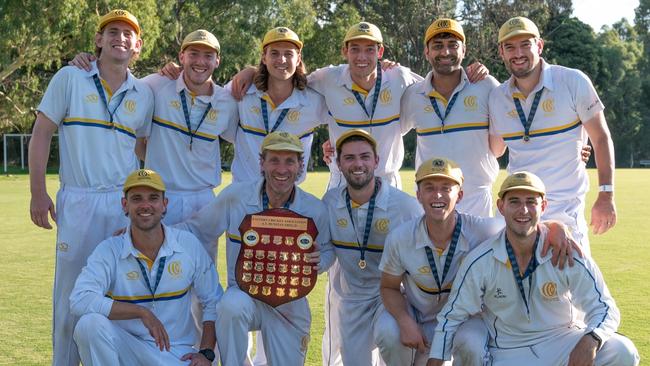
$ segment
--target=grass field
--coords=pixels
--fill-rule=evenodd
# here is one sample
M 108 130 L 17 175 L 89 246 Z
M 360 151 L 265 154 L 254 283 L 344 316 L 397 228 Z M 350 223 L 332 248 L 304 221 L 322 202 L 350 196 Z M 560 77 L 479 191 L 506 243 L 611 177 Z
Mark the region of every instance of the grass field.
M 45 365 L 51 362 L 51 293 L 53 277 L 55 232 L 40 229 L 32 225 L 28 215 L 29 199 L 28 177 L 24 175 L 0 176 L 0 248 L 4 258 L 0 267 L 0 359 L 0 365 Z M 644 196 L 650 188 L 650 170 L 617 170 L 616 200 L 619 216 L 617 226 L 605 235 L 590 237 L 593 255 L 600 267 L 622 313 L 622 323 L 619 331 L 632 339 L 641 352 L 642 360 L 650 356 L 650 278 L 648 240 L 650 236 L 650 227 L 647 222 L 650 217 L 650 196 Z M 320 365 L 320 343 L 323 330 L 323 298 L 326 276 L 321 276 L 316 288 L 309 296 L 313 320 L 307 365 Z M 309 173 L 303 188 L 319 197 L 324 193 L 328 173 Z M 406 191 L 414 194 L 413 171 L 404 171 L 402 175 Z M 58 177 L 50 174 L 47 178 L 49 191 L 53 197 L 58 186 Z M 594 197 L 595 171 L 590 171 L 592 179 L 592 192 L 588 197 L 587 207 L 591 207 Z M 219 258 L 226 258 L 221 244 Z M 231 181 L 228 173 L 224 178 L 224 185 Z M 225 263 L 219 263 L 218 268 L 225 269 Z M 504 178 L 501 172 L 499 182 Z

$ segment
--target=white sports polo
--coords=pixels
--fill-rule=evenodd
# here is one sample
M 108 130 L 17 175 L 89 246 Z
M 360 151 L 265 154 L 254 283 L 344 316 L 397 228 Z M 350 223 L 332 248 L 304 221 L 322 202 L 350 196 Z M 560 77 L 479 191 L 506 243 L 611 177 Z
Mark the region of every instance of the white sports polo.
M 174 191 L 196 191 L 213 188 L 221 184 L 221 161 L 219 137 L 229 128 L 238 122 L 237 103 L 225 89 L 213 83 L 213 93 L 209 96 L 194 96 L 185 85 L 182 72 L 178 79 L 172 80 L 158 74 L 152 74 L 142 79 L 154 91 L 155 105 L 152 125 L 147 144 L 145 166 L 158 172 L 163 178 L 168 189 Z M 180 93 L 184 92 L 191 128 L 187 126 Z
M 59 175 L 61 183 L 73 187 L 107 189 L 121 186 L 128 175 L 140 166 L 134 151 L 137 137 L 144 137 L 149 127 L 153 109 L 153 96 L 150 88 L 127 71 L 127 77 L 118 90 L 112 91 L 99 75 L 96 62 L 92 62 L 90 72 L 73 67 L 64 67 L 54 75 L 37 109 L 58 126 L 60 163 Z M 101 84 L 103 93 L 108 100 L 108 107 L 114 116 L 111 124 L 109 113 L 94 81 L 94 76 Z
M 329 138 L 333 145 L 340 136 L 348 130 L 354 128 L 360 128 L 370 133 L 378 142 L 377 151 L 380 161 L 375 173 L 380 177 L 395 180 L 398 175 L 404 156 L 404 147 L 402 137 L 403 131 L 400 120 L 400 99 L 408 86 L 422 79 L 407 68 L 399 66 L 382 72 L 380 89 L 375 111 L 370 119 L 355 97 L 353 90 L 358 91 L 362 97 L 366 110 L 371 114 L 375 87 L 366 93 L 352 82 L 348 64 L 321 68 L 311 73 L 308 78 L 309 86 L 324 96 L 328 109 L 335 120 L 329 124 Z M 330 164 L 331 174 L 340 174 L 335 164 Z
M 191 233 L 164 226 L 165 239 L 157 257 L 153 262 L 134 247 L 131 238 L 129 226 L 125 234 L 108 238 L 97 246 L 78 278 L 70 296 L 71 312 L 77 316 L 92 313 L 98 313 L 108 317 L 114 302 L 119 301 L 140 305 L 150 310 L 165 326 L 171 345 L 192 345 L 198 340 L 191 314 L 191 293 L 196 294 L 202 307 L 202 321 L 216 321 L 216 306 L 223 293 L 214 264 L 196 238 Z M 153 338 L 140 319 L 114 320 L 118 326 L 143 339 L 153 342 Z M 144 268 L 152 289 L 158 284 L 153 297 L 138 261 Z M 158 282 L 158 275 L 162 276 Z
M 364 254 L 367 265 L 365 269 L 359 268 L 359 263 L 364 236 L 365 226 L 369 211 L 369 201 L 355 208 L 350 205 L 352 212 L 352 219 L 347 209 L 346 198 L 346 187 L 339 187 L 329 190 L 322 199 L 328 208 L 331 236 L 340 270 L 335 272 L 330 271 L 330 282 L 339 296 L 347 300 L 366 300 L 376 298 L 379 294 L 379 284 L 381 276 L 379 265 L 384 249 L 384 243 L 388 234 L 401 224 L 422 215 L 423 211 L 421 206 L 415 198 L 383 181 L 377 196 L 367 246 Z
M 505 230 L 488 240 L 468 255 L 458 272 L 447 303 L 438 316 L 438 323 L 432 343 L 430 357 L 448 360 L 454 335 L 459 325 L 471 315 L 483 312 L 483 318 L 490 334 L 490 346 L 503 349 L 532 346 L 566 333 L 568 329 L 575 326 L 574 307 L 585 313 L 586 333 L 594 331 L 604 343 L 615 333 L 620 321 L 620 314 L 597 266 L 590 258 L 574 257 L 575 265 L 561 270 L 552 265 L 550 251 L 544 258 L 541 253 L 544 234 L 540 235 L 535 255 L 538 264 L 531 276 L 522 281 L 525 302 L 515 279 L 506 249 Z
M 489 124 L 488 101 L 490 91 L 498 85 L 497 80 L 490 76 L 476 83 L 470 83 L 464 70 L 461 69 L 461 80 L 453 92 L 449 101 L 434 89 L 431 82 L 432 72 L 428 73 L 424 80 L 410 86 L 403 95 L 401 102 L 401 119 L 405 129 L 415 128 L 417 134 L 416 169 L 422 162 L 435 157 L 441 157 L 453 160 L 461 167 L 465 179 L 463 186 L 465 192 L 463 199 L 458 205 L 459 211 L 488 217 L 489 212 L 472 212 L 465 208 L 484 207 L 486 201 L 491 202 L 491 187 L 497 176 L 499 167 L 496 159 L 489 147 Z M 438 108 L 444 120 L 440 118 L 433 107 L 431 97 Z M 474 196 L 481 196 L 475 199 L 483 203 L 473 204 Z M 447 111 L 449 104 L 451 108 Z
M 263 139 L 272 131 L 286 131 L 299 137 L 305 152 L 304 166 L 299 182 L 304 181 L 312 146 L 314 129 L 321 124 L 325 124 L 330 118 L 323 97 L 309 88 L 302 90 L 295 88 L 290 96 L 277 107 L 266 93 L 258 90 L 253 83 L 239 104 L 239 111 L 240 119 L 235 139 L 235 152 L 232 166 L 233 182 L 257 181 L 260 177 L 259 155 Z M 264 124 L 262 100 L 266 103 L 268 120 L 268 127 Z M 276 129 L 272 129 L 282 114 L 282 119 Z
M 547 188 L 547 198 L 552 201 L 561 201 L 573 199 L 586 193 L 589 187 L 588 175 L 581 159 L 581 149 L 587 142 L 587 135 L 582 123 L 588 121 L 602 111 L 604 107 L 588 77 L 579 70 L 549 64 L 542 60 L 542 71 L 539 83 L 527 97 L 517 90 L 512 77 L 491 92 L 489 101 L 490 117 L 490 134 L 502 137 L 509 149 L 509 158 L 508 173 L 525 170 L 540 176 Z M 519 117 L 513 98 L 520 100 L 524 114 L 528 117 L 537 92 L 543 89 L 530 129 L 529 141 L 524 140 L 524 129 Z
M 503 221 L 495 218 L 485 218 L 460 213 L 461 223 L 461 230 L 456 249 L 445 278 L 441 281 L 442 289 L 439 289 L 433 276 L 426 252 L 425 247 L 431 248 L 439 277 L 442 276 L 450 246 L 448 245 L 444 252 L 439 254 L 428 236 L 424 216 L 412 220 L 401 225 L 392 231 L 387 238 L 381 263 L 379 267 L 382 271 L 394 276 L 403 276 L 403 284 L 407 300 L 416 311 L 416 318 L 419 323 L 434 321 L 437 315 L 447 301 L 452 284 L 461 264 L 468 253 L 489 237 L 497 233 L 503 226 Z
M 263 178 L 253 182 L 233 183 L 220 192 L 216 199 L 196 213 L 188 221 L 174 226 L 195 233 L 213 259 L 216 252 L 217 237 L 226 232 L 226 247 L 228 282 L 228 287 L 236 286 L 235 271 L 235 266 L 241 245 L 241 236 L 239 232 L 239 226 L 246 215 L 257 213 L 263 210 L 262 193 Z M 312 218 L 316 224 L 319 233 L 315 241 L 320 245 L 321 273 L 326 270 L 334 260 L 334 254 L 331 246 L 326 207 L 320 200 L 296 186 L 293 199 L 288 208 L 301 215 Z

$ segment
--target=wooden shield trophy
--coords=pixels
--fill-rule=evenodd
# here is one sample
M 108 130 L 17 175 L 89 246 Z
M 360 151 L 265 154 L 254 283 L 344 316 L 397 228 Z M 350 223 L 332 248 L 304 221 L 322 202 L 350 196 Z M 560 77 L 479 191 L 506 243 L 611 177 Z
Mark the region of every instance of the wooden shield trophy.
M 313 264 L 307 262 L 306 254 L 315 251 L 314 242 L 318 234 L 315 222 L 310 218 L 298 214 L 288 209 L 280 208 L 275 208 L 252 214 L 246 215 L 239 227 L 241 238 L 241 245 L 235 268 L 236 280 L 241 290 L 253 297 L 274 307 L 304 297 L 314 288 L 318 274 L 313 268 Z

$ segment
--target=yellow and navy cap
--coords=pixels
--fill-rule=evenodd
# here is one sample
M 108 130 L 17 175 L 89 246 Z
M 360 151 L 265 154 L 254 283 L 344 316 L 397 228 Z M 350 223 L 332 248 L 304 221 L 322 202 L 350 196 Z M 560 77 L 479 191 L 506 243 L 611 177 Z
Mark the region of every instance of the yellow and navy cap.
M 264 49 L 268 45 L 272 43 L 279 42 L 288 42 L 292 43 L 298 47 L 298 49 L 302 49 L 303 45 L 298 36 L 295 32 L 290 29 L 286 27 L 277 27 L 268 31 L 265 35 L 262 42 L 261 48 Z
M 187 34 L 184 39 L 181 46 L 181 52 L 187 47 L 193 45 L 201 45 L 206 46 L 215 50 L 219 55 L 220 51 L 220 45 L 217 39 L 213 34 L 206 30 L 200 29 Z
M 434 21 L 426 30 L 424 43 L 427 44 L 429 40 L 439 34 L 446 33 L 452 34 L 458 38 L 465 44 L 465 37 L 463 29 L 459 22 L 452 19 L 442 18 Z
M 464 179 L 462 171 L 458 165 L 458 164 L 451 160 L 444 158 L 435 157 L 422 163 L 416 172 L 416 183 L 428 178 L 439 177 L 446 178 L 451 180 L 462 186 Z
M 511 174 L 504 180 L 498 193 L 498 197 L 502 199 L 506 192 L 513 190 L 523 190 L 535 192 L 545 196 L 545 186 L 543 182 L 539 177 L 532 173 L 523 171 Z
M 373 24 L 366 22 L 361 22 L 356 24 L 349 28 L 345 35 L 343 43 L 346 44 L 350 41 L 360 39 L 367 39 L 375 42 L 381 44 L 383 43 L 383 40 L 381 32 L 377 26 Z
M 99 21 L 98 26 L 98 32 L 101 32 L 108 23 L 116 21 L 123 21 L 127 23 L 132 26 L 138 36 L 140 36 L 141 30 L 139 23 L 137 19 L 134 15 L 127 11 L 122 9 L 115 9 L 102 16 Z
M 359 129 L 350 129 L 344 133 L 337 139 L 335 147 L 337 151 L 341 149 L 341 145 L 347 140 L 351 137 L 356 136 L 362 137 L 364 139 L 373 147 L 373 151 L 377 147 L 377 143 L 373 136 L 365 130 Z
M 521 35 L 528 35 L 539 39 L 540 35 L 537 25 L 529 19 L 524 17 L 513 17 L 504 23 L 501 27 L 499 31 L 498 38 L 498 43 L 501 43 L 510 38 Z
M 290 133 L 284 131 L 280 132 L 276 131 L 269 134 L 265 137 L 262 143 L 261 148 L 261 153 L 267 150 L 274 151 L 292 151 L 302 153 L 304 152 L 302 144 L 300 140 L 297 136 Z
M 133 187 L 142 186 L 153 188 L 153 189 L 164 192 L 165 190 L 165 185 L 160 175 L 156 172 L 152 170 L 146 169 L 140 169 L 131 173 L 127 178 L 125 182 L 123 187 L 123 191 L 126 192 Z

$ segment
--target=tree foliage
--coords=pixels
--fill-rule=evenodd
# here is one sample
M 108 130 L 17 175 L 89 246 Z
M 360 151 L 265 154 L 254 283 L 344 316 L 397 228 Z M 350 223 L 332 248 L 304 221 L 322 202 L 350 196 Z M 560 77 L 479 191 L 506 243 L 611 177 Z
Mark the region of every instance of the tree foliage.
M 500 81 L 509 77 L 498 55 L 496 40 L 500 25 L 510 17 L 520 15 L 529 17 L 538 25 L 545 41 L 544 57 L 550 62 L 581 69 L 592 79 L 606 106 L 606 116 L 613 134 L 619 165 L 628 165 L 630 161 L 650 157 L 650 123 L 650 108 L 645 101 L 650 99 L 650 0 L 641 0 L 635 12 L 635 26 L 624 20 L 595 32 L 588 25 L 573 17 L 571 0 L 317 0 L 75 0 L 3 0 L 0 7 L 0 132 L 29 132 L 34 119 L 34 112 L 52 75 L 79 51 L 93 51 L 93 40 L 98 17 L 113 8 L 126 8 L 137 16 L 143 29 L 144 48 L 139 61 L 131 67 L 136 75 L 143 76 L 156 71 L 168 61 L 177 61 L 179 48 L 185 34 L 196 29 L 207 29 L 216 35 L 222 45 L 221 65 L 215 72 L 214 79 L 222 85 L 244 66 L 259 63 L 261 38 L 269 28 L 286 25 L 296 31 L 305 43 L 303 58 L 308 69 L 344 62 L 340 52 L 343 35 L 350 25 L 362 20 L 377 24 L 383 32 L 386 50 L 385 57 L 399 62 L 424 75 L 430 67 L 423 56 L 423 39 L 426 28 L 437 17 L 452 17 L 462 22 L 467 38 L 466 65 L 477 60 L 485 64 Z M 412 163 L 414 136 L 407 136 L 407 163 Z M 326 128 L 320 128 L 317 134 L 317 146 L 327 138 Z M 313 157 L 319 158 L 320 149 L 314 149 Z

